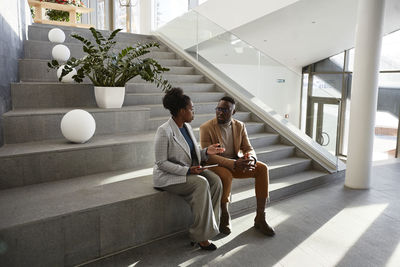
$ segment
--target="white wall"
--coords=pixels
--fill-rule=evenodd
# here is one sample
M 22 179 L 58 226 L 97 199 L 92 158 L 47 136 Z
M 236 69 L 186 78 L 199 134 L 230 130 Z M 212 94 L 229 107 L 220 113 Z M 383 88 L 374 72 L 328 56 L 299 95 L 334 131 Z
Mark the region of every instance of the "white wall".
M 31 24 L 31 18 L 29 8 L 26 0 L 16 0 L 10 1 L 0 0 L 0 117 L 5 112 L 11 109 L 11 102 L 10 83 L 18 81 L 18 59 L 23 57 L 23 41 L 26 40 L 28 24 Z M 3 139 L 2 136 L 2 131 L 1 118 L 0 121 L 0 147 L 2 144 Z

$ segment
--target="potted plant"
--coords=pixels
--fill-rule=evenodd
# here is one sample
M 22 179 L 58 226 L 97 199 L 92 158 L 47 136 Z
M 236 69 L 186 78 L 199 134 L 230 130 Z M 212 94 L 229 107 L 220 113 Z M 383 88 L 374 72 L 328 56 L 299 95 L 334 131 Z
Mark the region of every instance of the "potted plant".
M 62 21 L 69 22 L 69 12 L 65 11 L 58 10 L 46 9 L 46 13 L 44 14 L 50 19 L 48 20 L 57 21 Z M 78 7 L 86 7 L 82 1 L 80 0 L 40 0 L 40 2 L 46 2 L 59 4 L 66 5 L 70 5 Z M 35 17 L 34 9 L 31 6 L 31 14 L 34 19 Z M 78 22 L 81 16 L 81 14 L 80 13 L 76 13 L 76 18 Z
M 119 108 L 122 106 L 125 94 L 125 84 L 131 79 L 139 75 L 143 80 L 155 83 L 157 87 L 161 87 L 163 91 L 172 88 L 168 81 L 162 78 L 161 73 L 170 69 L 162 67 L 155 59 L 141 57 L 150 52 L 150 48 L 155 47 L 159 48 L 159 43 L 155 42 L 145 43 L 137 43 L 135 47 L 129 46 L 118 52 L 114 49 L 116 42 L 114 39 L 121 29 L 114 30 L 107 39 L 98 31 L 93 28 L 89 28 L 97 44 L 92 44 L 92 42 L 77 34 L 70 35 L 83 43 L 83 50 L 86 55 L 79 59 L 71 58 L 62 66 L 56 59 L 48 63 L 49 67 L 55 69 L 62 67 L 62 71 L 59 80 L 77 68 L 76 74 L 72 76 L 73 80 L 79 83 L 82 82 L 85 76 L 89 78 L 95 87 L 95 94 L 97 105 L 102 108 Z

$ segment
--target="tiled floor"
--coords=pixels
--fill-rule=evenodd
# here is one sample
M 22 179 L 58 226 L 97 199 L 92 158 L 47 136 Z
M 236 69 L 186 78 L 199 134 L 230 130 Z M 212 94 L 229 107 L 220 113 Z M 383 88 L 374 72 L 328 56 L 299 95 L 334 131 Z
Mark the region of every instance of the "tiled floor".
M 228 236 L 218 236 L 214 241 L 219 248 L 213 252 L 206 252 L 190 246 L 186 233 L 181 234 L 146 245 L 94 263 L 92 266 L 251 266 L 400 266 L 400 159 L 383 162 L 375 162 L 373 169 L 373 183 L 370 190 L 351 190 L 343 187 L 343 180 L 293 197 L 273 204 L 266 210 L 269 221 L 276 229 L 277 235 L 272 238 L 264 237 L 252 227 L 254 213 L 243 214 L 233 219 L 233 233 Z

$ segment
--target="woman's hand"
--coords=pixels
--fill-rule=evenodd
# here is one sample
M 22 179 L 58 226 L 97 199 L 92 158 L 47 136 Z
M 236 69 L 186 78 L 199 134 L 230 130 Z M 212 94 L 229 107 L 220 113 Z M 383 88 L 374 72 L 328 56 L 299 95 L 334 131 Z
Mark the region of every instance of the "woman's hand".
M 222 153 L 225 151 L 225 148 L 221 147 L 219 143 L 215 144 L 213 144 L 207 147 L 207 154 L 209 155 L 213 155 L 217 154 Z
M 205 169 L 200 166 L 193 166 L 191 167 L 190 168 L 190 174 L 199 174 L 203 172 L 204 170 Z

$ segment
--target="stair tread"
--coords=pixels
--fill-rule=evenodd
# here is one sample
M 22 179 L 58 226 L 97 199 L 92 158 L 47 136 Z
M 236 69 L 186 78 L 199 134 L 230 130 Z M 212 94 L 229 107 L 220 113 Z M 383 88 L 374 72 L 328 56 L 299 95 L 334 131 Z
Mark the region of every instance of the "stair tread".
M 2 215 L 0 218 L 0 229 L 48 218 L 59 216 L 73 212 L 81 211 L 130 199 L 143 197 L 147 195 L 156 194 L 158 191 L 152 188 L 152 166 L 146 168 L 140 168 L 122 171 L 115 171 L 79 177 L 71 179 L 38 184 L 3 190 L 0 191 L 0 212 Z M 324 172 L 313 170 L 303 172 L 270 181 L 270 191 L 276 190 L 285 187 L 328 174 Z M 233 202 L 254 196 L 254 184 L 249 184 L 232 190 L 233 198 Z
M 261 138 L 264 137 L 279 136 L 279 134 L 266 132 L 262 132 L 262 133 L 249 134 L 249 139 Z
M 53 82 L 49 82 L 43 81 L 45 82 L 25 81 L 22 81 L 13 83 L 10 84 L 16 85 L 20 84 L 29 85 L 51 85 L 64 86 L 68 86 L 75 85 L 73 86 L 86 85 L 92 85 L 94 84 L 85 82 L 79 83 L 69 83 Z M 172 82 L 172 84 L 179 84 L 179 86 L 195 85 L 204 86 L 210 86 L 214 85 L 213 83 L 201 82 Z M 149 83 L 143 82 L 129 82 L 126 84 L 133 85 L 144 85 L 155 86 L 157 85 Z M 222 92 L 214 91 L 216 92 L 214 93 L 224 93 Z M 181 66 L 177 66 L 173 68 L 177 68 Z M 193 68 L 191 67 L 184 67 L 187 68 Z
M 152 96 L 162 96 L 165 94 L 161 92 L 160 93 L 156 92 L 145 93 L 139 92 L 141 93 L 126 93 L 126 95 L 135 95 Z M 213 94 L 217 95 L 226 94 L 223 92 L 216 92 L 210 91 L 212 92 L 187 92 L 187 95 L 196 95 Z
M 299 157 L 293 156 L 295 157 L 291 157 L 275 160 L 274 160 L 267 162 L 269 168 L 272 169 L 279 168 L 291 165 L 300 163 L 307 162 L 311 161 L 311 159 Z
M 36 40 L 28 39 L 30 40 L 25 40 L 24 42 L 33 44 L 36 43 L 37 45 L 50 44 L 56 45 L 60 43 L 53 43 L 48 40 Z M 160 43 L 160 48 L 155 47 L 150 49 L 151 52 L 161 52 L 175 54 L 174 52 L 170 51 L 152 50 L 155 49 L 168 49 L 168 47 Z M 72 46 L 77 46 L 82 47 L 83 45 L 82 43 L 78 42 L 71 42 L 65 41 L 62 44 L 67 46 L 71 45 Z M 122 42 L 120 43 L 132 46 L 132 43 L 128 43 Z M 119 42 L 118 41 L 116 45 L 118 46 Z M 139 44 L 140 43 L 140 39 L 138 39 Z M 95 44 L 95 41 L 91 42 Z
M 169 116 L 159 116 L 157 117 L 153 117 L 149 119 L 152 120 L 158 120 L 163 119 L 167 120 L 171 117 Z M 197 114 L 194 116 L 215 116 L 215 114 L 213 113 L 205 113 L 201 114 Z M 239 111 L 235 113 L 238 114 L 247 114 L 251 112 Z
M 88 29 L 83 28 L 79 28 L 72 26 L 57 25 L 57 28 L 68 30 L 71 30 L 75 32 L 90 32 L 90 30 Z M 138 36 L 151 39 L 154 39 L 154 35 L 146 34 L 129 33 L 125 32 L 120 32 L 117 34 L 125 36 Z M 54 28 L 54 25 L 45 24 L 39 23 L 31 23 L 33 24 L 29 25 L 29 28 L 37 28 L 41 29 L 45 28 L 50 29 Z M 111 35 L 112 31 L 106 30 L 101 30 L 95 29 L 101 32 L 102 34 L 106 33 Z
M 129 170 L 109 172 L 79 177 L 75 178 L 8 189 L 0 191 L 0 228 L 1 229 L 34 221 L 41 220 L 77 211 L 81 211 L 130 199 L 143 197 L 147 195 L 156 194 L 158 191 L 153 188 L 152 181 L 152 166 L 146 168 L 141 168 Z
M 27 58 L 23 58 L 21 59 L 17 59 L 20 61 L 27 61 L 44 62 L 50 62 L 50 59 L 39 59 Z M 158 60 L 157 61 L 183 61 L 185 60 L 177 58 L 173 59 L 160 59 L 154 58 Z M 185 66 L 175 66 L 178 67 L 187 67 Z M 166 66 L 169 67 L 176 67 L 174 66 Z M 164 51 L 159 51 L 162 52 Z
M 163 107 L 163 104 L 147 104 L 143 105 L 134 105 L 137 106 L 149 108 L 159 107 Z M 197 105 L 201 105 L 214 104 L 217 102 L 214 101 L 212 102 L 196 102 L 193 104 Z
M 247 121 L 243 123 L 245 123 L 245 125 L 254 125 L 265 124 L 263 123 L 251 121 Z M 201 129 L 198 127 L 194 127 L 192 128 L 194 132 L 197 132 Z
M 83 82 L 81 83 L 65 83 L 57 82 L 45 81 L 41 82 L 33 81 L 22 81 L 18 82 L 15 82 L 10 84 L 23 84 L 30 85 L 28 84 L 35 85 L 59 85 L 63 86 L 78 85 L 92 85 L 92 83 Z M 186 85 L 198 85 L 207 86 L 214 85 L 213 83 L 201 82 L 179 82 L 179 85 L 185 86 Z M 141 85 L 145 85 L 143 84 L 156 86 L 155 84 L 143 82 L 129 82 L 130 85 L 136 85 L 134 84 Z M 184 67 L 187 68 L 194 68 L 192 67 Z M 172 82 L 174 84 L 178 82 Z M 179 67 L 181 66 L 177 66 L 175 67 Z
M 167 76 L 169 77 L 174 76 L 178 76 L 193 77 L 204 77 L 204 75 L 200 74 L 171 74 L 167 72 L 163 74 L 163 76 Z
M 81 144 L 74 144 L 69 142 L 65 139 L 56 139 L 33 142 L 25 143 L 6 144 L 0 148 L 0 157 L 10 157 L 31 154 L 48 152 L 65 151 L 91 148 L 122 144 L 127 143 L 150 142 L 154 140 L 155 132 L 148 132 L 141 134 L 121 134 L 107 135 L 95 136 L 90 139 L 87 143 Z
M 25 42 L 29 42 L 44 43 L 52 43 L 48 40 L 36 40 L 28 39 L 30 40 L 25 40 Z M 65 40 L 62 44 L 80 45 L 81 45 L 81 43 L 71 42 L 67 42 Z M 162 47 L 168 48 L 168 47 L 162 44 L 159 45 Z M 152 35 L 147 35 L 148 37 L 152 37 Z M 54 44 L 59 44 L 57 43 L 53 43 Z M 171 52 L 169 53 L 173 53 L 175 52 Z M 142 34 L 139 35 L 142 36 Z M 144 34 L 143 36 L 145 36 Z M 139 38 L 138 40 L 140 40 Z M 117 43 L 118 45 L 118 42 Z
M 328 172 L 319 171 L 315 170 L 302 171 L 302 172 L 272 180 L 270 182 L 269 188 L 270 192 L 286 187 L 288 187 L 305 181 L 314 179 L 328 174 Z M 232 203 L 237 202 L 255 196 L 254 187 L 254 183 L 251 183 L 232 189 Z
M 73 150 L 90 148 L 136 142 L 148 142 L 154 140 L 155 130 L 137 134 L 129 134 L 107 135 L 94 136 L 87 143 L 81 144 L 74 144 L 70 143 L 65 139 L 56 139 L 24 143 L 6 144 L 0 148 L 0 157 L 10 157 L 31 154 L 49 152 Z M 152 118 L 149 120 L 155 120 L 162 119 L 167 120 L 169 116 L 164 117 Z M 198 114 L 198 116 L 212 116 L 215 114 Z M 261 135 L 266 136 L 270 135 L 270 133 L 262 133 Z M 254 134 L 249 137 L 254 135 L 261 136 L 258 134 Z M 251 123 L 259 123 L 257 122 L 248 122 Z M 196 131 L 197 127 L 193 130 Z
M 255 148 L 256 153 L 266 153 L 279 150 L 290 149 L 294 148 L 294 146 L 282 144 L 275 144 L 265 147 Z
M 126 111 L 138 111 L 149 110 L 143 106 L 136 105 L 138 106 L 125 106 L 121 108 L 110 108 L 106 109 L 95 107 L 77 107 L 55 108 L 25 108 L 10 110 L 2 115 L 6 117 L 19 116 L 31 116 L 38 115 L 59 114 L 63 114 L 71 110 L 76 109 L 82 109 L 91 113 L 102 112 L 114 112 L 119 111 L 117 112 Z

